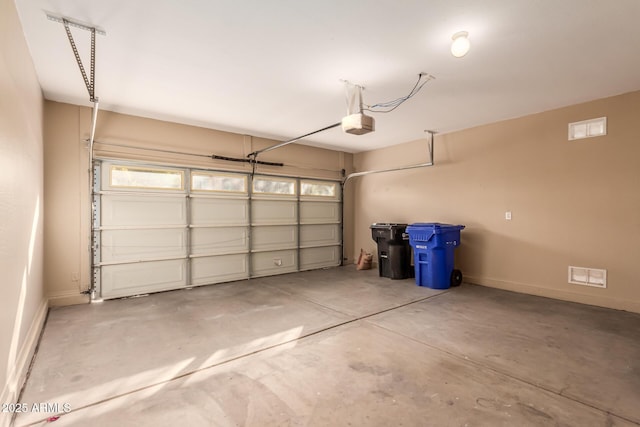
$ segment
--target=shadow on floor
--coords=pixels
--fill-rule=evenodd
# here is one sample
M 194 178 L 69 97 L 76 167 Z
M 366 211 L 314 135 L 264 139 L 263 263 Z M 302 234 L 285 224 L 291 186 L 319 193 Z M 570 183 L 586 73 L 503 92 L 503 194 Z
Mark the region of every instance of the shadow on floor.
M 377 277 L 377 271 L 357 271 L 350 266 L 156 294 L 145 297 L 51 310 L 36 359 L 21 402 L 69 403 L 71 412 L 62 416 L 55 425 L 205 425 L 564 425 L 636 425 L 640 420 L 640 315 L 468 285 L 446 291 L 417 287 L 412 280 L 395 281 Z M 46 419 L 51 413 L 20 414 L 16 425 L 27 425 Z

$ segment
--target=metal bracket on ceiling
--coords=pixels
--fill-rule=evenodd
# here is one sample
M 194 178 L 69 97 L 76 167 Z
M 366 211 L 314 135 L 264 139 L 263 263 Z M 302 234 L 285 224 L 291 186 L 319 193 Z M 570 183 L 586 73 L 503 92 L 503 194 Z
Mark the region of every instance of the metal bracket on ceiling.
M 69 25 L 69 21 L 63 18 L 63 23 L 71 46 L 89 94 L 91 103 L 96 101 L 95 94 L 95 28 L 90 29 L 91 35 L 91 47 L 90 80 L 88 78 L 73 38 Z
M 88 92 L 91 102 L 97 102 L 97 98 L 95 96 L 95 37 L 96 33 L 103 35 L 107 35 L 105 31 L 78 21 L 47 13 L 47 18 L 52 21 L 62 23 L 64 27 L 76 60 Z M 84 66 L 76 45 L 70 28 L 71 26 L 85 30 L 90 32 L 91 36 L 90 63 L 90 76 L 88 77 Z
M 51 20 L 51 21 L 60 23 L 64 23 L 64 19 L 68 22 L 70 26 L 89 31 L 91 31 L 93 28 L 97 34 L 101 35 L 106 36 L 106 32 L 104 29 L 92 25 L 87 23 L 83 23 L 77 20 L 73 19 L 66 18 L 59 15 L 53 14 L 55 13 L 46 12 L 47 19 Z
M 346 176 L 342 182 L 343 186 L 347 183 L 350 179 L 362 176 L 373 174 L 391 172 L 400 171 L 419 168 L 429 167 L 434 165 L 434 134 L 437 132 L 430 130 L 424 130 L 429 136 L 427 141 L 428 147 L 429 161 L 422 163 L 405 166 L 395 167 L 384 169 L 363 171 L 359 172 L 354 172 Z
M 46 12 L 47 18 L 52 21 L 62 23 L 65 29 L 69 41 L 89 95 L 90 100 L 93 104 L 93 110 L 91 128 L 91 132 L 89 141 L 90 163 L 90 171 L 92 167 L 93 157 L 93 148 L 99 104 L 99 100 L 95 95 L 95 34 L 107 35 L 104 30 L 88 24 L 61 16 Z M 91 35 L 90 56 L 90 77 L 88 77 L 84 66 L 76 45 L 70 27 L 72 26 L 84 30 L 89 31 Z

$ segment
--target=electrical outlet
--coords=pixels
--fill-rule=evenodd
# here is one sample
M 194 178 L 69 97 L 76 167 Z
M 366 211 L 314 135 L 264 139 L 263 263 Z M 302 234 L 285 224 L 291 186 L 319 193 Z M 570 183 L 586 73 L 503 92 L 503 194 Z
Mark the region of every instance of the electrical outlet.
M 506 220 L 510 221 L 512 218 L 512 212 L 510 211 L 506 211 L 505 214 L 505 220 Z
M 282 266 L 282 259 L 276 258 L 275 258 L 272 260 L 274 261 L 274 265 L 278 266 Z

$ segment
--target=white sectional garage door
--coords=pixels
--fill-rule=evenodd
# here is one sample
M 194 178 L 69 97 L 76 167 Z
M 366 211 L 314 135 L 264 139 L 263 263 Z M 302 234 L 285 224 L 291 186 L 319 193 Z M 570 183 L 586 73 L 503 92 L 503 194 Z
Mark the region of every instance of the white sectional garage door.
M 178 168 L 122 164 L 104 161 L 96 167 L 96 193 L 94 197 L 94 284 L 97 296 L 106 299 L 292 272 L 341 265 L 341 196 L 339 182 L 286 177 L 264 176 Z

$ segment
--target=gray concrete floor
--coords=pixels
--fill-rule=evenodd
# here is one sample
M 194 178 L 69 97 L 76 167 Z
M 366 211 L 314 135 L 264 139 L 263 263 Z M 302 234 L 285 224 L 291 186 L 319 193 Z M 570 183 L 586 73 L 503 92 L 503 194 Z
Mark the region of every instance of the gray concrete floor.
M 97 304 L 52 309 L 21 402 L 67 405 L 70 409 L 51 426 L 507 426 L 640 426 L 640 315 L 536 297 L 465 284 L 443 292 L 415 286 L 413 279 L 397 281 L 378 277 L 375 270 L 361 272 L 350 266 L 163 293 Z M 16 426 L 45 425 L 54 412 L 32 412 L 18 415 Z

